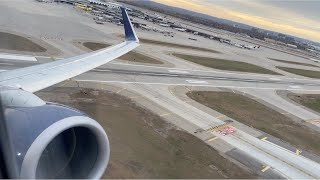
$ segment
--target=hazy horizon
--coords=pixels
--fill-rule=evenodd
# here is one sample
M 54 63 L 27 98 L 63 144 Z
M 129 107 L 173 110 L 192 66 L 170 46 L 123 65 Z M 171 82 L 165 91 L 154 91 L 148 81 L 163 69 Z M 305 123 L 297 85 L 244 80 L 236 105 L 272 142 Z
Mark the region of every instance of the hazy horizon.
M 320 14 L 318 10 L 320 6 L 320 1 L 280 1 L 268 0 L 270 1 L 262 0 L 257 1 L 251 0 L 179 0 L 152 0 L 152 1 L 197 12 L 207 14 L 216 17 L 231 20 L 237 22 L 242 23 L 261 28 L 295 36 L 314 41 L 320 42 Z

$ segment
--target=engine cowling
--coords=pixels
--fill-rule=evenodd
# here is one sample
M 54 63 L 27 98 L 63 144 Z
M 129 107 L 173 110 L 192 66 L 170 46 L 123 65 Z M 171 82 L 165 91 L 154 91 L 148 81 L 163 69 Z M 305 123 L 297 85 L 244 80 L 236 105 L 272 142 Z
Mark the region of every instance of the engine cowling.
M 105 170 L 109 160 L 110 150 L 108 138 L 103 128 L 94 120 L 90 118 L 84 113 L 72 108 L 62 105 L 54 103 L 44 102 L 36 96 L 31 93 L 15 89 L 16 93 L 12 91 L 6 94 L 2 93 L 2 99 L 5 103 L 4 113 L 8 130 L 16 156 L 16 163 L 20 172 L 20 178 L 39 178 L 43 179 L 54 178 L 61 178 L 66 179 L 75 178 L 79 179 L 88 178 L 100 179 Z M 11 101 L 5 102 L 6 98 L 10 97 L 10 93 L 17 94 L 11 97 Z

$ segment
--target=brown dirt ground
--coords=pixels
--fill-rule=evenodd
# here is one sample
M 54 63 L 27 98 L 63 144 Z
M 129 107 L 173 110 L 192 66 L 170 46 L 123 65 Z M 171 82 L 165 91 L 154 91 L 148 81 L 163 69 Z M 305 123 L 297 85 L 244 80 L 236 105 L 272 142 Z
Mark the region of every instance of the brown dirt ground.
M 320 113 L 320 95 L 318 94 L 299 94 L 289 93 L 288 96 L 288 98 L 298 103 L 315 111 Z
M 175 53 L 173 55 L 179 58 L 204 66 L 216 69 L 232 71 L 248 72 L 253 73 L 258 73 L 267 74 L 280 75 L 280 74 L 262 67 L 247 63 L 243 62 L 220 59 L 219 59 L 207 57 L 203 57 L 190 55 Z
M 315 67 L 319 67 L 312 64 L 303 63 L 290 61 L 280 59 L 272 58 L 267 58 L 271 60 L 280 62 L 285 63 L 292 64 L 301 65 Z
M 120 59 L 128 61 L 136 62 L 141 63 L 158 64 L 162 64 L 164 63 L 160 61 L 151 57 L 141 54 L 135 51 L 132 51 L 118 58 Z M 83 45 L 89 49 L 94 51 L 97 50 L 107 47 L 111 45 L 106 44 L 90 42 L 84 42 Z
M 319 133 L 307 127 L 302 124 L 295 122 L 288 117 L 256 101 L 244 96 L 230 92 L 201 91 L 194 91 L 186 94 L 191 98 L 198 102 L 240 122 L 249 126 L 251 126 L 262 131 L 285 141 L 299 148 L 310 151 L 320 156 L 320 137 Z
M 320 71 L 305 70 L 303 69 L 290 68 L 286 67 L 277 67 L 279 66 L 275 67 L 284 71 L 286 71 L 290 73 L 303 76 L 313 78 L 319 79 L 320 77 Z
M 19 51 L 38 52 L 46 52 L 47 50 L 39 45 L 33 42 L 27 38 L 13 34 L 4 32 L 0 32 L 0 49 L 12 50 Z
M 103 126 L 107 133 L 111 144 L 111 158 L 106 172 L 102 178 L 207 178 L 217 178 L 215 179 L 228 178 L 236 179 L 243 178 L 256 178 L 256 176 L 240 168 L 236 165 L 223 157 L 215 150 L 204 143 L 203 141 L 165 121 L 158 116 L 140 107 L 128 98 L 106 91 L 100 91 L 89 89 L 67 88 L 57 88 L 36 93 L 46 100 L 65 104 L 79 109 L 88 114 L 99 122 Z
M 217 53 L 222 53 L 220 52 L 215 50 L 199 47 L 187 45 L 173 43 L 161 41 L 150 40 L 150 39 L 139 38 L 139 41 L 140 39 L 141 43 L 145 43 L 150 44 L 159 45 L 168 47 L 181 48 L 193 50 L 197 50 L 206 52 Z
M 93 42 L 86 42 L 82 43 L 82 45 L 89 49 L 93 51 L 95 51 L 111 46 L 110 44 L 97 43 Z

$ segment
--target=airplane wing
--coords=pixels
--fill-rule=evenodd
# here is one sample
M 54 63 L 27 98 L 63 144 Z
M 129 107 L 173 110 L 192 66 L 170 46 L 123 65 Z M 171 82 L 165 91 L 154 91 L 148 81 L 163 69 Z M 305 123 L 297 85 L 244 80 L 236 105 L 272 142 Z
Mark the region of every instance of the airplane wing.
M 123 55 L 134 49 L 139 46 L 139 40 L 134 30 L 125 8 L 121 8 L 122 13 L 125 32 L 125 37 L 126 41 L 117 45 L 112 46 L 108 48 L 103 49 L 82 55 L 61 60 L 44 64 L 9 71 L 1 72 L 0 75 L 0 87 L 10 87 L 22 89 L 31 92 L 35 92 L 51 86 L 58 83 L 76 76 L 95 68 L 102 65 Z

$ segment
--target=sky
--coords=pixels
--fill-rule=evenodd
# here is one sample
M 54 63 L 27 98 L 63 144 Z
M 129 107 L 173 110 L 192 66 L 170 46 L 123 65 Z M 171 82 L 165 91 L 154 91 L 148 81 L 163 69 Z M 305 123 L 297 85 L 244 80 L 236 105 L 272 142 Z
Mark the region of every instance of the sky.
M 319 42 L 320 42 L 320 0 L 152 0 L 159 3 L 160 3 L 207 14 L 216 17 L 230 20 L 246 24 L 265 29 L 271 30 L 296 36 Z

